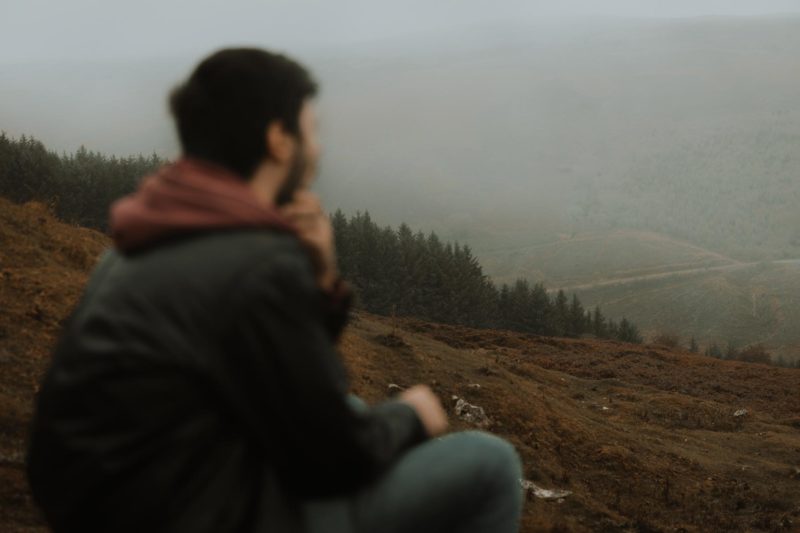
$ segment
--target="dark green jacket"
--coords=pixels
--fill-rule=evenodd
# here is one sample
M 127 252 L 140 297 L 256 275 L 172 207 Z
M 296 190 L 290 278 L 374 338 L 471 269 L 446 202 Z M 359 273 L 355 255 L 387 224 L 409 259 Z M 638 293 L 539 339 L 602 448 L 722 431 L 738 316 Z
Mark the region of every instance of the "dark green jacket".
M 34 497 L 56 531 L 152 532 L 303 531 L 299 503 L 306 499 L 346 494 L 373 480 L 408 448 L 427 438 L 412 407 L 392 400 L 357 414 L 346 404 L 347 376 L 334 344 L 346 322 L 349 298 L 336 303 L 316 286 L 310 260 L 294 235 L 262 229 L 215 230 L 165 242 L 140 253 L 124 255 L 114 248 L 105 253 L 91 277 L 85 293 L 65 327 L 39 395 L 29 448 L 28 473 Z

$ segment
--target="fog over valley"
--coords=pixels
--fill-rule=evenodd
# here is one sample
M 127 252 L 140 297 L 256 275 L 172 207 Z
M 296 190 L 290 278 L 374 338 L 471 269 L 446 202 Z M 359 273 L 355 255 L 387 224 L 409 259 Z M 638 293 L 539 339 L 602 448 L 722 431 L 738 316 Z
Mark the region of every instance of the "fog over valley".
M 351 214 L 367 210 L 380 225 L 408 225 L 470 246 L 488 274 L 500 284 L 521 277 L 556 288 L 580 291 L 589 304 L 603 304 L 620 316 L 640 313 L 646 332 L 674 329 L 707 341 L 770 342 L 778 346 L 800 345 L 784 309 L 800 297 L 795 283 L 800 255 L 800 68 L 800 15 L 788 14 L 790 3 L 751 13 L 744 2 L 722 12 L 709 2 L 704 13 L 678 3 L 672 12 L 641 13 L 622 2 L 604 13 L 552 9 L 538 19 L 516 4 L 487 17 L 475 2 L 458 11 L 432 11 L 430 24 L 408 22 L 406 31 L 378 31 L 379 24 L 345 39 L 341 34 L 285 35 L 286 46 L 276 46 L 306 62 L 321 82 L 319 106 L 324 153 L 317 187 L 327 208 Z M 198 38 L 137 57 L 132 54 L 54 57 L 6 58 L 0 71 L 0 126 L 9 135 L 31 134 L 53 150 L 72 152 L 80 146 L 108 154 L 154 153 L 171 159 L 179 153 L 166 107 L 166 94 L 209 48 Z M 707 294 L 704 313 L 672 286 L 680 281 L 688 294 Z M 253 41 L 254 30 L 245 24 L 243 35 Z M 718 321 L 721 306 L 728 314 Z

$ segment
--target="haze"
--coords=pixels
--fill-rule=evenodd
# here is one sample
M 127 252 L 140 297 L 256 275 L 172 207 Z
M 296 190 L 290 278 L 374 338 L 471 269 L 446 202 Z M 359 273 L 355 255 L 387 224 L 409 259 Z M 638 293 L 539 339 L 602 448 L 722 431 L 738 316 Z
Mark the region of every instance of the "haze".
M 285 1 L 265 2 L 130 2 L 124 5 L 84 0 L 77 2 L 31 1 L 0 4 L 0 128 L 13 136 L 32 134 L 54 150 L 73 151 L 81 146 L 111 154 L 152 153 L 174 158 L 179 153 L 164 102 L 167 91 L 184 77 L 200 57 L 222 46 L 247 44 L 285 51 L 305 62 L 321 81 L 320 108 L 325 152 L 318 188 L 329 209 L 368 210 L 382 225 L 403 223 L 472 245 L 487 272 L 499 282 L 521 277 L 579 291 L 587 304 L 599 303 L 613 315 L 635 317 L 646 333 L 673 328 L 704 341 L 764 342 L 788 355 L 800 353 L 800 317 L 793 316 L 799 300 L 800 205 L 800 7 L 796 1 L 423 2 Z
M 661 17 L 744 16 L 797 13 L 800 8 L 795 0 L 673 0 L 668 2 L 656 0 L 576 0 L 555 2 L 512 0 L 497 2 L 469 0 L 410 1 L 324 0 L 238 0 L 225 3 L 207 0 L 112 2 L 100 0 L 80 0 L 69 2 L 54 0 L 4 1 L 0 7 L 0 63 L 16 63 L 37 60 L 78 60 L 159 57 L 183 53 L 196 54 L 233 42 L 250 42 L 293 49 L 370 41 L 485 23 L 489 21 L 529 21 L 568 17 Z

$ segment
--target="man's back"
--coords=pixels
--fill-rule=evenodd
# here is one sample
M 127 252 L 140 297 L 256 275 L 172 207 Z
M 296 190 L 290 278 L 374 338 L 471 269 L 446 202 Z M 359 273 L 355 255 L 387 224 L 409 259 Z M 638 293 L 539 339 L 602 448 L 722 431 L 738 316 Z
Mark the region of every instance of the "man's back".
M 272 466 L 270 431 L 281 435 L 280 416 L 270 412 L 285 407 L 266 401 L 270 389 L 280 388 L 273 373 L 261 371 L 262 364 L 239 346 L 234 322 L 257 278 L 277 277 L 308 289 L 313 282 L 308 261 L 296 240 L 281 232 L 240 230 L 212 232 L 169 242 L 142 253 L 126 256 L 113 249 L 107 252 L 93 274 L 83 298 L 65 330 L 40 396 L 30 455 L 31 480 L 37 499 L 47 503 L 53 523 L 67 525 L 73 520 L 84 529 L 92 517 L 103 530 L 141 530 L 157 519 L 163 529 L 193 531 L 229 531 L 257 518 L 261 492 L 270 489 Z

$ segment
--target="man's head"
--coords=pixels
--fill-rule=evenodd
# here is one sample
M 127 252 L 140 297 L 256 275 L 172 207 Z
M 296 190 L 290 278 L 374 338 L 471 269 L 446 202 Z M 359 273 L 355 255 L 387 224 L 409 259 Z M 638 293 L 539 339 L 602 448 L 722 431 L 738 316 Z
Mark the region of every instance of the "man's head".
M 280 204 L 288 201 L 295 189 L 309 184 L 315 173 L 319 150 L 312 98 L 316 95 L 317 85 L 303 66 L 285 56 L 257 49 L 239 48 L 218 51 L 202 61 L 186 82 L 175 89 L 170 96 L 170 109 L 176 121 L 179 138 L 185 155 L 213 162 L 234 172 L 249 181 L 266 165 L 270 170 L 277 191 L 275 201 Z

